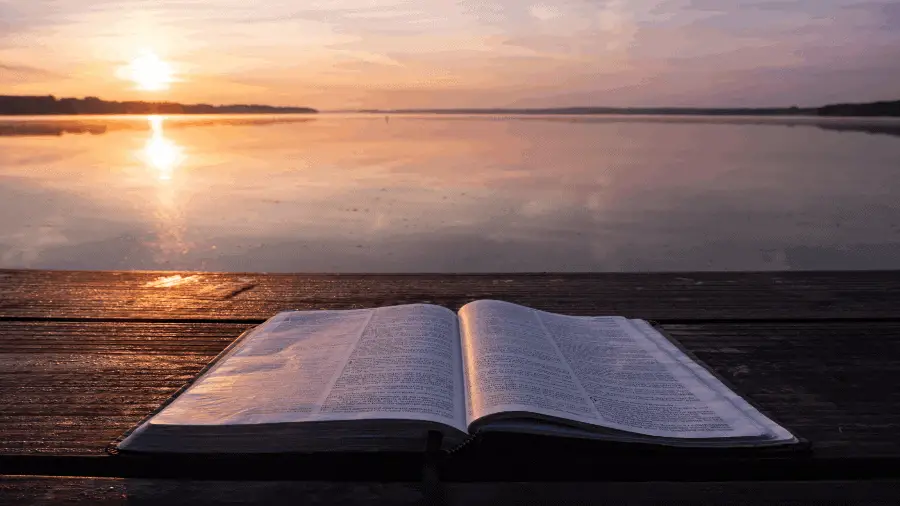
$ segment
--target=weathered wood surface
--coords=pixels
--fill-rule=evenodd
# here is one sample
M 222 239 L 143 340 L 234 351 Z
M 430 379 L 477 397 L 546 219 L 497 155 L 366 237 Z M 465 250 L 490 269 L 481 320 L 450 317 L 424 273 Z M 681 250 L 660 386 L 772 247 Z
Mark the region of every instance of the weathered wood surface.
M 0 395 L 5 400 L 0 407 L 0 453 L 102 455 L 104 446 L 151 411 L 250 325 L 225 323 L 41 322 L 4 321 L 0 323 Z M 900 322 L 812 322 L 668 324 L 664 327 L 686 347 L 785 424 L 815 443 L 817 455 L 857 457 L 900 455 L 900 391 L 892 387 L 900 384 Z
M 0 271 L 0 461 L 8 474 L 19 457 L 102 458 L 105 445 L 152 410 L 241 332 L 282 308 L 347 308 L 415 302 L 438 303 L 453 308 L 480 298 L 498 298 L 570 314 L 617 314 L 661 320 L 671 335 L 783 423 L 814 443 L 814 459 L 846 460 L 848 468 L 865 459 L 890 459 L 900 465 L 900 394 L 893 386 L 900 383 L 900 272 L 816 273 L 694 273 L 688 274 L 331 276 L 232 274 Z
M 103 506 L 147 505 L 260 504 L 275 505 L 324 504 L 368 505 L 373 504 L 435 504 L 426 500 L 419 483 L 250 482 L 190 481 L 102 478 L 63 478 L 0 476 L 0 503 L 42 506 L 80 505 Z M 441 496 L 445 505 L 548 504 L 626 504 L 640 506 L 663 504 L 696 505 L 723 504 L 733 505 L 782 504 L 818 506 L 856 504 L 893 506 L 900 503 L 900 480 L 874 480 L 870 481 L 778 482 L 632 483 L 546 483 L 444 484 Z
M 0 321 L 0 396 L 4 401 L 0 407 L 0 454 L 34 453 L 51 454 L 85 454 L 102 455 L 107 444 L 151 411 L 197 373 L 200 369 L 249 325 L 234 324 L 22 322 Z
M 100 272 L 0 271 L 0 318 L 194 319 L 247 320 L 266 319 L 279 309 L 356 308 L 415 302 L 430 302 L 454 308 L 479 298 L 496 298 L 568 314 L 615 314 L 660 320 L 751 319 L 776 319 L 893 318 L 898 316 L 897 298 L 900 293 L 900 271 L 646 274 L 619 273 L 605 274 L 417 275 L 316 275 Z

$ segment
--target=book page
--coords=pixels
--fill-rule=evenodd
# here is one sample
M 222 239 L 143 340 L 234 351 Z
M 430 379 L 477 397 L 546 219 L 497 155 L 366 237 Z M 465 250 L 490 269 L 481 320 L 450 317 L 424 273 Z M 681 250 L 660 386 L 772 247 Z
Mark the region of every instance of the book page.
M 462 308 L 464 360 L 470 376 L 471 419 L 508 411 L 526 411 L 619 430 L 660 437 L 705 438 L 759 436 L 766 431 L 720 394 L 698 379 L 693 372 L 657 346 L 623 317 L 573 317 L 553 314 L 498 301 L 479 301 Z
M 567 364 L 536 318 L 533 309 L 499 301 L 481 300 L 466 305 L 460 311 L 463 358 L 468 399 L 467 416 L 469 422 L 492 414 L 513 411 L 523 411 L 579 420 L 597 424 L 600 419 L 595 409 L 579 386 Z
M 714 438 L 759 436 L 765 434 L 766 430 L 737 408 L 731 401 L 699 379 L 695 373 L 647 337 L 627 319 L 620 317 L 574 317 L 536 311 L 536 315 L 570 365 L 577 379 L 602 418 L 603 426 L 654 436 L 685 438 Z
M 365 310 L 290 312 L 280 313 L 259 327 L 152 420 L 153 424 L 204 425 L 248 424 L 361 419 L 405 419 L 433 421 L 465 430 L 461 364 L 456 315 L 440 306 L 408 305 Z
M 698 378 L 731 402 L 735 407 L 751 418 L 768 432 L 774 440 L 788 441 L 796 438 L 790 432 L 763 414 L 743 398 L 725 385 L 717 378 L 700 364 L 693 360 L 645 320 L 631 319 L 630 323 L 641 332 L 658 347 L 667 353 L 675 360 L 692 371 Z
M 457 314 L 440 306 L 419 304 L 380 308 L 373 315 L 357 344 L 323 402 L 317 419 L 334 420 L 385 418 L 401 418 L 433 421 L 453 426 L 465 432 L 463 375 Z

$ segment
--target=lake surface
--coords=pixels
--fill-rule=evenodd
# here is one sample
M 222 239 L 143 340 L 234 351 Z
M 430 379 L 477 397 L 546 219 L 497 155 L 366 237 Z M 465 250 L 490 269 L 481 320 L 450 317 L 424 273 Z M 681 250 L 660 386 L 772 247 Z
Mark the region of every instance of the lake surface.
M 616 271 L 838 269 L 900 269 L 900 121 L 792 118 L 461 116 L 363 116 L 321 114 L 317 116 L 61 118 L 0 119 L 0 268 L 97 269 L 183 269 L 220 271 L 351 272 Z

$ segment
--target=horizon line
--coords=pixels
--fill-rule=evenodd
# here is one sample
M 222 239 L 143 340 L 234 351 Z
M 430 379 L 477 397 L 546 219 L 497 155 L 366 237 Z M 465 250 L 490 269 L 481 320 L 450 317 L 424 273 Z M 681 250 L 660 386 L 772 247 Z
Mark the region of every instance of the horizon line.
M 31 98 L 51 98 L 56 101 L 71 100 L 85 101 L 91 99 L 109 103 L 132 103 L 168 105 L 225 107 L 241 106 L 281 108 L 312 108 L 322 112 L 397 112 L 436 111 L 540 111 L 597 109 L 595 110 L 795 110 L 812 110 L 830 106 L 849 105 L 890 104 L 900 102 L 900 97 L 892 100 L 860 101 L 848 101 L 834 102 L 818 105 L 764 105 L 738 106 L 718 105 L 714 106 L 672 105 L 653 106 L 643 105 L 612 106 L 608 105 L 568 105 L 535 107 L 511 106 L 475 106 L 427 107 L 365 107 L 326 109 L 319 109 L 311 105 L 275 105 L 249 102 L 237 103 L 181 102 L 170 100 L 143 100 L 137 99 L 109 100 L 90 95 L 79 97 L 60 97 L 52 93 L 35 95 L 12 95 L 0 94 L 0 99 Z

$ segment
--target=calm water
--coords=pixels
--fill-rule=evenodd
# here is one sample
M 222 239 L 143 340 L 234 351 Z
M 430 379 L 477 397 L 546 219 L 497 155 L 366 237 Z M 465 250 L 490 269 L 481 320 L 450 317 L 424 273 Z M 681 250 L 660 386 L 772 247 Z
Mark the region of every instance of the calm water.
M 548 117 L 322 116 L 313 118 L 285 117 L 0 119 L 0 268 L 181 269 L 243 271 L 413 272 L 839 269 L 900 268 L 900 122 L 885 120 L 834 120 L 758 118 Z

